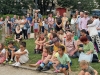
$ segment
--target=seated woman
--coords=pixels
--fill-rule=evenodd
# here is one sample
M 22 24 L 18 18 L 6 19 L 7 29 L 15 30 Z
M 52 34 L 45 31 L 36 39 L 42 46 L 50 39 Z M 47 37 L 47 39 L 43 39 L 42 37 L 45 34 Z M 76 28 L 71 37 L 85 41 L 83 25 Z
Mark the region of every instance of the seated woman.
M 1 64 L 5 61 L 6 57 L 5 59 L 6 55 L 6 49 L 5 51 L 4 46 L 1 42 L 0 45 L 0 64 Z
M 35 53 L 41 53 L 41 52 L 43 48 L 44 43 L 46 42 L 46 38 L 45 38 L 43 33 L 41 34 L 40 35 L 36 40 L 35 42 L 36 46 L 34 52 Z
M 22 29 L 21 31 L 20 26 L 16 26 L 15 35 L 14 40 L 18 42 L 20 42 L 22 39 Z
M 98 57 L 96 53 L 96 50 L 94 50 L 94 46 L 92 42 L 88 40 L 88 38 L 86 36 L 82 36 L 81 38 L 80 36 L 80 40 L 83 44 L 83 48 L 79 48 L 80 52 L 82 50 L 84 50 L 84 53 L 88 54 L 86 55 L 93 54 L 92 62 L 100 62 L 100 59 L 99 61 Z

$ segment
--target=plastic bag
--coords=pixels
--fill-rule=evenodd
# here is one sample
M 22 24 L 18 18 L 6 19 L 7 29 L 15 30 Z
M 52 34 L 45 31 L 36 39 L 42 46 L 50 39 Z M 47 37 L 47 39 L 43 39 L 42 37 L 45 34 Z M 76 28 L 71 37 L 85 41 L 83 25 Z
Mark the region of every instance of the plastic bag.
M 83 60 L 84 60 L 88 62 L 92 62 L 93 56 L 93 54 L 90 54 L 88 55 L 82 52 L 81 54 L 80 52 L 79 61 L 78 59 L 79 62 Z

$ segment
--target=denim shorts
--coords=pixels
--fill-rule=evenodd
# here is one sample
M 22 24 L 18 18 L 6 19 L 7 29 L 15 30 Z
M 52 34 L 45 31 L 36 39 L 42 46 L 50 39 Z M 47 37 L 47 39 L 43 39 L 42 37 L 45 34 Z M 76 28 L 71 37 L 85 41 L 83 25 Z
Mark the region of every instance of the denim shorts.
M 66 68 L 66 70 L 69 69 L 69 68 L 67 64 L 66 65 L 60 64 L 59 68 Z M 72 64 L 73 63 L 70 63 L 70 67 Z

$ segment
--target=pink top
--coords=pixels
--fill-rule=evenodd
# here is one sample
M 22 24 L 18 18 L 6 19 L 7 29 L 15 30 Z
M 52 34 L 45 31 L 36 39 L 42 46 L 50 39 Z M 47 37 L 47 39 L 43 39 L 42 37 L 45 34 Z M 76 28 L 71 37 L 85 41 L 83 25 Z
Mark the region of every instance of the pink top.
M 82 19 L 81 17 L 80 27 L 81 31 L 83 29 L 87 30 L 87 23 L 89 19 L 89 17 L 85 18 L 84 16 Z
M 54 20 L 54 18 L 48 17 L 48 24 L 50 28 L 53 28 Z
M 71 41 L 67 41 L 66 39 L 62 42 L 64 42 L 64 44 L 66 47 L 68 55 L 72 56 L 71 55 L 71 54 L 75 49 L 74 41 L 73 40 Z

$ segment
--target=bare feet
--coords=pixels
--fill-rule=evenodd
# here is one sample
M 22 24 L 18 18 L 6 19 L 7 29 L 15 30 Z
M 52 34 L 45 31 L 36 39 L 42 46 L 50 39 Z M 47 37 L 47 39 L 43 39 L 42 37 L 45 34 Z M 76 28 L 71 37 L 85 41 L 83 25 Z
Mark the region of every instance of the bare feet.
M 38 65 L 34 64 L 31 64 L 28 66 L 32 67 L 36 67 Z

